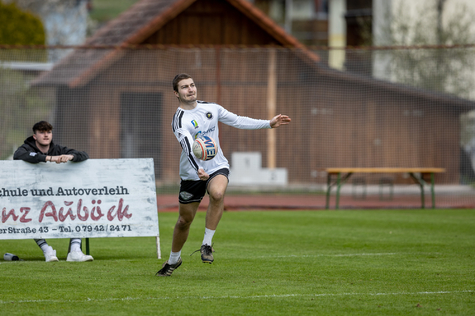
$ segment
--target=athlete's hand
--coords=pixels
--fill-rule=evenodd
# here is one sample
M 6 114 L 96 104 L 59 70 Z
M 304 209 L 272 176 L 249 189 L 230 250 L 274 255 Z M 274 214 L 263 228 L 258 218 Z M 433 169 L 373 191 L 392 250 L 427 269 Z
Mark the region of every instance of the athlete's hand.
M 198 175 L 200 179 L 200 180 L 204 181 L 208 180 L 209 176 L 204 170 L 205 169 L 200 168 L 198 171 Z
M 286 115 L 278 114 L 280 115 L 278 115 L 271 119 L 270 124 L 271 128 L 276 128 L 282 125 L 286 125 L 290 123 L 291 119 L 291 118 Z

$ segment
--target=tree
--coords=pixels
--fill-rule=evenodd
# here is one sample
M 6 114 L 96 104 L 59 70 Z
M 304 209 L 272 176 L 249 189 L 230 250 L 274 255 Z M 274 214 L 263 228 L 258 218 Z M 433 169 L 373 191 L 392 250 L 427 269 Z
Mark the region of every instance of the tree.
M 2 0 L 6 3 L 14 3 L 20 8 L 26 11 L 35 13 L 42 19 L 46 35 L 46 44 L 51 45 L 81 45 L 86 39 L 89 20 L 88 9 L 89 0 Z M 49 61 L 56 62 L 70 52 L 70 50 L 62 49 L 48 49 Z
M 475 99 L 473 89 L 475 82 L 475 61 L 473 48 L 464 48 L 463 44 L 471 44 L 475 42 L 475 34 L 471 31 L 475 14 L 464 4 L 446 0 L 432 0 L 418 3 L 422 4 L 412 14 L 407 8 L 411 7 L 407 1 L 400 1 L 393 14 L 386 12 L 386 20 L 392 22 L 380 31 L 378 42 L 390 46 L 422 46 L 426 45 L 441 46 L 428 49 L 405 49 L 382 51 L 377 51 L 375 59 L 380 61 L 380 65 L 386 65 L 386 71 L 380 72 L 378 77 L 429 90 L 453 94 L 459 97 L 469 99 Z M 471 143 L 475 145 L 475 115 L 472 111 L 462 116 L 461 144 L 465 147 Z M 448 6 L 449 4 L 453 5 L 449 13 Z M 459 48 L 453 47 L 442 47 L 459 45 Z
M 0 67 L 0 114 L 0 144 L 0 159 L 4 159 L 12 155 L 15 146 L 21 145 L 25 137 L 25 133 L 31 132 L 31 127 L 35 122 L 47 117 L 50 110 L 45 97 L 39 97 L 35 91 L 29 88 L 25 83 L 26 79 L 22 73 Z
M 0 44 L 7 45 L 44 45 L 46 36 L 41 20 L 36 16 L 28 12 L 21 11 L 14 3 L 6 4 L 0 2 Z M 42 61 L 46 60 L 46 53 L 43 51 L 36 51 L 33 53 L 24 50 L 16 49 L 5 49 L 0 51 L 0 61 Z
M 431 90 L 455 94 L 460 97 L 469 98 L 474 83 L 473 72 L 475 65 L 472 51 L 464 48 L 434 48 L 432 49 L 404 49 L 388 52 L 391 56 L 390 71 L 393 80 L 406 84 Z M 391 19 L 391 23 L 384 33 L 390 45 L 396 46 L 453 45 L 473 43 L 474 35 L 470 31 L 473 19 L 473 15 L 465 5 L 460 5 L 443 21 L 446 0 L 430 0 L 426 5 L 419 8 L 415 18 L 408 13 L 406 1 L 401 1 Z
M 30 13 L 21 11 L 14 3 L 8 4 L 4 4 L 0 2 L 0 26 L 0 44 L 13 45 L 41 45 L 45 44 L 45 34 L 42 22 L 38 17 Z

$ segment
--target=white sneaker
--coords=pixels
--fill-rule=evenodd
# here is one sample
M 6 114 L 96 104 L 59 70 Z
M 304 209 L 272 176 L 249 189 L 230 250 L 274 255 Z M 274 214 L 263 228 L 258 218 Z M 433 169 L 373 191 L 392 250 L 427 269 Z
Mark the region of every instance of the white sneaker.
M 55 262 L 59 261 L 57 257 L 56 256 L 56 250 L 52 250 L 54 249 L 52 247 L 48 247 L 50 248 L 45 252 L 44 251 L 45 261 L 48 262 Z
M 92 256 L 83 254 L 81 251 L 71 251 L 67 256 L 67 261 L 72 262 L 79 262 L 92 261 L 94 260 Z

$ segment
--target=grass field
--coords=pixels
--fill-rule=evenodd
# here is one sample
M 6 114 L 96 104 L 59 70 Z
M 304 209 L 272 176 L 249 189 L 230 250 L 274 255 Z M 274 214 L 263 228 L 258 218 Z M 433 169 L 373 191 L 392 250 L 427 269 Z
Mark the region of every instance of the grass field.
M 475 210 L 354 210 L 349 211 L 278 211 L 226 212 L 214 238 L 215 263 L 211 265 L 201 263 L 199 253 L 189 256 L 192 252 L 200 247 L 204 230 L 204 213 L 199 213 L 192 227 L 189 239 L 182 252 L 183 264 L 170 278 L 160 278 L 155 276 L 162 262 L 168 258 L 176 213 L 159 213 L 162 255 L 165 259 L 156 260 L 154 237 L 90 239 L 91 253 L 95 258 L 94 263 L 65 263 L 68 240 L 49 240 L 57 251 L 61 262 L 45 263 L 41 252 L 32 240 L 0 240 L 0 251 L 15 253 L 26 261 L 0 263 L 0 310 L 2 315 L 149 315 L 362 315 L 475 315 Z

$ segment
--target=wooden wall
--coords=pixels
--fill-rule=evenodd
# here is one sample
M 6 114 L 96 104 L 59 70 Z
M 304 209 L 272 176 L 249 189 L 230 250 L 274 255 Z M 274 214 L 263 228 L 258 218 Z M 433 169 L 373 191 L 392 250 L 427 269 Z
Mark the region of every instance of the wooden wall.
M 448 105 L 351 82 L 325 75 L 320 75 L 297 58 L 290 57 L 289 52 L 282 51 L 278 56 L 277 113 L 289 114 L 293 120 L 291 125 L 277 130 L 276 166 L 289 169 L 289 180 L 294 183 L 325 183 L 321 169 L 328 167 L 441 167 L 447 169 L 447 173 L 437 176 L 437 183 L 459 183 L 459 110 Z M 77 143 L 67 143 L 71 147 L 86 150 L 92 158 L 121 158 L 121 138 L 120 97 L 124 92 L 160 93 L 164 96 L 160 111 L 162 117 L 149 132 L 150 146 L 155 146 L 161 160 L 161 182 L 178 182 L 178 160 L 181 149 L 171 130 L 171 121 L 178 105 L 172 90 L 171 81 L 175 74 L 186 70 L 193 76 L 197 86 L 199 99 L 218 103 L 236 114 L 257 118 L 268 119 L 267 114 L 268 51 L 257 51 L 248 55 L 234 51 L 219 53 L 222 65 L 235 65 L 223 69 L 218 81 L 215 61 L 202 63 L 205 70 L 194 68 L 195 63 L 185 62 L 193 52 L 169 52 L 133 51 L 105 71 L 84 88 L 60 90 L 58 101 L 61 106 L 57 112 L 58 132 L 65 139 L 83 132 L 88 137 L 76 137 Z M 263 156 L 263 167 L 267 167 L 267 130 L 255 131 L 240 130 L 220 124 L 220 141 L 225 154 L 231 161 L 231 153 L 238 151 L 260 151 Z M 402 183 L 411 183 L 410 179 L 398 175 L 396 181 Z M 263 70 L 255 72 L 258 64 Z M 214 50 L 209 56 L 217 56 Z M 208 56 L 207 61 L 215 59 Z M 141 110 L 138 103 L 137 111 Z

